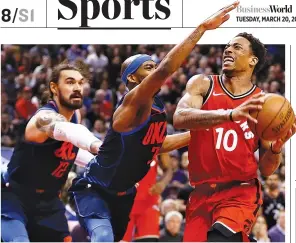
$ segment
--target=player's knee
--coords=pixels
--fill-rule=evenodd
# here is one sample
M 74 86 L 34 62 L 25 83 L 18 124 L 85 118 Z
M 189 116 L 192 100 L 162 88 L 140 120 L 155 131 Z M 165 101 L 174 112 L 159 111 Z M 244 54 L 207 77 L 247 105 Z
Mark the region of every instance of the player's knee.
M 92 231 L 90 233 L 91 242 L 113 242 L 114 240 L 112 227 L 104 225 L 102 225 L 92 229 Z

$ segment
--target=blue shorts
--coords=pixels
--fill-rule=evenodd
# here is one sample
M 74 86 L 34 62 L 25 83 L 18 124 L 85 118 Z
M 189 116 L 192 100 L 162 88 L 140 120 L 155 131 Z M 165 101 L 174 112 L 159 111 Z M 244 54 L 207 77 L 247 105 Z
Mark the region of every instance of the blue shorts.
M 87 182 L 76 179 L 74 179 L 73 184 L 69 191 L 70 192 L 71 200 L 73 200 L 75 205 L 75 209 L 79 219 L 81 225 L 86 228 L 86 225 L 84 219 L 93 218 L 110 219 L 112 227 L 115 241 L 120 241 L 123 237 L 125 233 L 129 220 L 129 215 L 133 205 L 136 192 L 136 187 L 127 194 L 121 196 L 112 194 L 105 190 L 94 185 L 88 186 Z
M 51 195 L 44 193 L 34 193 L 26 188 L 21 186 L 17 188 L 11 186 L 7 187 L 3 184 L 1 186 L 1 214 L 2 218 L 15 219 L 21 221 L 26 227 L 29 237 L 31 241 L 51 241 L 60 242 L 69 239 L 69 233 L 67 221 L 65 215 L 65 209 L 63 204 L 57 195 Z

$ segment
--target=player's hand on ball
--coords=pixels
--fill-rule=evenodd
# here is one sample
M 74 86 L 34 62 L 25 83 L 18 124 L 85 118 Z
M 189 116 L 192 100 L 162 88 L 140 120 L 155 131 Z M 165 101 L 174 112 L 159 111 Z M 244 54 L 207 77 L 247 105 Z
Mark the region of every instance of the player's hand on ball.
M 291 128 L 288 132 L 283 138 L 277 139 L 277 140 L 272 142 L 272 152 L 276 153 L 280 153 L 284 144 L 295 134 L 296 130 L 296 118 L 295 116 L 295 121 Z
M 150 194 L 153 195 L 159 195 L 163 192 L 165 188 L 165 184 L 163 182 L 159 181 L 150 188 Z
M 265 100 L 264 96 L 266 95 L 264 93 L 260 93 L 255 95 L 254 96 L 243 103 L 239 106 L 232 110 L 232 120 L 234 121 L 238 121 L 246 118 L 251 121 L 257 123 L 257 120 L 250 115 L 250 111 L 258 111 L 262 109 L 262 104 L 263 104 Z
M 236 1 L 231 4 L 221 9 L 217 12 L 205 20 L 202 24 L 205 30 L 210 30 L 218 28 L 218 27 L 230 18 L 230 16 L 228 13 L 234 9 L 239 5 L 239 1 Z

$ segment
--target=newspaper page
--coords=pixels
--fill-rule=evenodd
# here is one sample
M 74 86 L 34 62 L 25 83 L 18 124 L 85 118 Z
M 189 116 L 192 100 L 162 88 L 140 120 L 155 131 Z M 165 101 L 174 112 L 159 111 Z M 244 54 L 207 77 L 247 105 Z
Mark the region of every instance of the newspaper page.
M 296 3 L 292 0 L 242 0 L 238 2 L 227 0 L 1 0 L 0 8 L 1 80 L 1 241 L 8 241 L 168 241 L 221 241 L 296 242 L 295 202 L 296 192 L 296 141 L 295 137 L 296 85 L 293 80 L 296 75 Z

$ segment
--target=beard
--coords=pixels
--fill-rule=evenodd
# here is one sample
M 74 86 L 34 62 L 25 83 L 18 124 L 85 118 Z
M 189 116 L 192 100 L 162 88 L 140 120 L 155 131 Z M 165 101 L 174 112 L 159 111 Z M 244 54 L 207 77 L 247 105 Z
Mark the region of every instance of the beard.
M 61 93 L 60 91 L 59 94 L 59 100 L 61 105 L 69 109 L 69 110 L 73 110 L 80 109 L 83 105 L 83 100 L 81 99 L 80 101 L 74 100 L 71 99 L 71 97 L 70 95 L 70 99 L 67 100 Z

